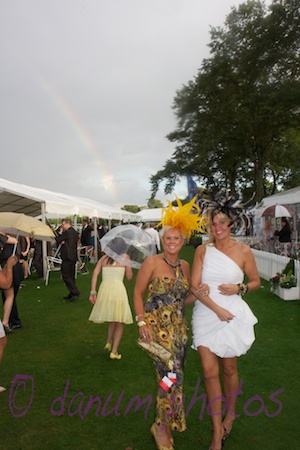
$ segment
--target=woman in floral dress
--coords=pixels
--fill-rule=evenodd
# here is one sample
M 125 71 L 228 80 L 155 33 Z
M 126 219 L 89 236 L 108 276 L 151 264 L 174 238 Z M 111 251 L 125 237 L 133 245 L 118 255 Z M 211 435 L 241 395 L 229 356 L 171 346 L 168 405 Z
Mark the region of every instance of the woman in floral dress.
M 188 262 L 179 258 L 179 253 L 185 241 L 185 237 L 189 239 L 192 229 L 199 230 L 200 219 L 198 214 L 191 214 L 193 223 L 184 219 L 180 222 L 181 205 L 179 200 L 179 212 L 175 219 L 173 215 L 174 209 L 169 205 L 162 222 L 163 226 L 160 235 L 164 253 L 148 257 L 142 265 L 138 273 L 134 293 L 134 303 L 140 338 L 147 342 L 155 341 L 171 353 L 172 357 L 172 369 L 156 359 L 154 361 L 158 383 L 167 378 L 168 384 L 158 388 L 156 408 L 156 418 L 150 430 L 155 439 L 158 450 L 172 450 L 174 442 L 171 431 L 183 432 L 186 428 L 185 415 L 183 404 L 183 372 L 187 348 L 187 326 L 184 311 L 184 303 L 189 295 L 189 283 L 190 271 Z M 195 208 L 198 213 L 200 209 L 194 204 L 194 200 L 185 206 L 188 211 Z M 146 302 L 142 298 L 147 290 Z

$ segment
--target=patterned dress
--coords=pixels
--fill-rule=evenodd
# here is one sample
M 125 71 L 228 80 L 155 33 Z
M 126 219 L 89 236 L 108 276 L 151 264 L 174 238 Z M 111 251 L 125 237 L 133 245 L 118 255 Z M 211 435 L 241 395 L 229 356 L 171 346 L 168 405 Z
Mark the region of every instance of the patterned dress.
M 179 266 L 178 276 L 174 279 L 166 277 L 162 278 L 157 278 L 150 282 L 148 288 L 148 297 L 145 304 L 145 320 L 151 329 L 153 340 L 157 342 L 173 354 L 173 372 L 176 373 L 176 382 L 167 393 L 160 386 L 157 393 L 156 414 L 156 423 L 159 425 L 164 424 L 172 430 L 183 431 L 186 429 L 185 414 L 183 404 L 184 399 L 182 390 L 183 386 L 183 372 L 186 355 L 188 341 L 187 330 L 187 326 L 184 309 L 184 303 L 189 291 L 189 282 L 184 278 L 181 266 Z M 169 369 L 164 366 L 161 362 L 154 361 L 158 383 L 163 377 L 168 375 Z

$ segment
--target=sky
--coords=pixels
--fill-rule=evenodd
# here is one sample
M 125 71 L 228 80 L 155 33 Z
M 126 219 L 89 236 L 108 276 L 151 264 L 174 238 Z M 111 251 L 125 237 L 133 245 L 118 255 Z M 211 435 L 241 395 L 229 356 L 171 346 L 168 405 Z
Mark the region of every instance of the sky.
M 88 198 L 117 207 L 128 205 L 145 206 L 151 195 L 150 177 L 163 167 L 175 150 L 175 146 L 166 139 L 166 135 L 176 129 L 176 119 L 172 106 L 176 92 L 196 76 L 204 58 L 209 57 L 210 27 L 222 26 L 232 7 L 244 2 L 237 0 L 0 0 L 0 118 L 1 178 L 31 186 Z M 187 197 L 187 185 L 184 179 L 175 186 L 174 193 L 181 198 Z M 174 200 L 174 195 L 164 196 L 162 183 L 156 197 L 165 204 L 167 199 Z

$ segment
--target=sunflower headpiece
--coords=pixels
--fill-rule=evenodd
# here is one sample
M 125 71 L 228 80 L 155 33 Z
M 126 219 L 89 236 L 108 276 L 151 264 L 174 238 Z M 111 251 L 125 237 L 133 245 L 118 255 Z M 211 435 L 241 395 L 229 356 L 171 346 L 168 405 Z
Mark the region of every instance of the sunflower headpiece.
M 171 226 L 171 227 L 179 230 L 182 234 L 186 236 L 188 242 L 189 241 L 192 233 L 192 231 L 201 232 L 205 233 L 205 224 L 204 220 L 200 214 L 200 208 L 196 202 L 197 195 L 189 202 L 183 205 L 179 198 L 175 195 L 177 202 L 178 207 L 174 207 L 170 201 L 168 201 L 168 207 L 162 209 L 162 221 L 158 224 L 164 227 L 165 226 Z
M 202 213 L 205 218 L 209 221 L 219 212 L 224 214 L 231 219 L 232 223 L 234 223 L 238 228 L 243 229 L 247 229 L 250 227 L 251 223 L 249 215 L 249 211 L 247 210 L 246 205 L 251 201 L 253 197 L 246 203 L 242 203 L 239 198 L 230 194 L 229 190 L 225 189 L 207 191 L 203 193 L 199 203 L 202 208 Z

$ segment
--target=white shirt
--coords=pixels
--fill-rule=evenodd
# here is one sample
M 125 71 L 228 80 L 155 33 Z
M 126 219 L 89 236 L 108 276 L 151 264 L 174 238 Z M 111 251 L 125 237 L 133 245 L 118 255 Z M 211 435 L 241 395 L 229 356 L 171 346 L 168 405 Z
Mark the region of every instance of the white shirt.
M 160 240 L 158 231 L 153 228 L 149 227 L 151 228 L 146 228 L 145 231 L 146 232 L 149 234 L 152 240 L 157 247 L 160 252 L 161 249 L 160 244 Z

